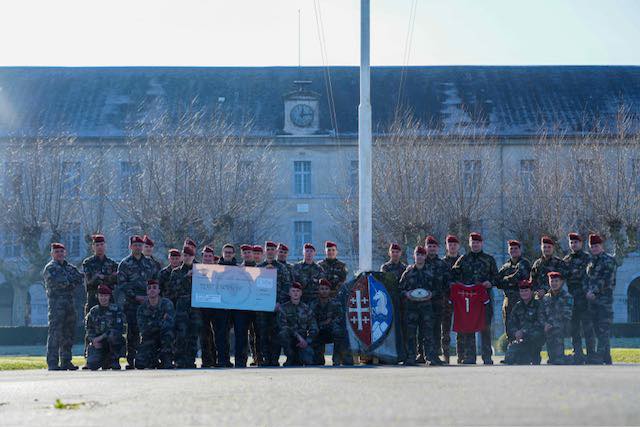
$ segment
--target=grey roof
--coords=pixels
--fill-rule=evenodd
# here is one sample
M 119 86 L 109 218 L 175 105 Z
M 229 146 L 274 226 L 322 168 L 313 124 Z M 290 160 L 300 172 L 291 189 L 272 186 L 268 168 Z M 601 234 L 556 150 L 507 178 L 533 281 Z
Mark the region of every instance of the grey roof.
M 249 123 L 255 135 L 277 135 L 282 133 L 284 122 L 283 96 L 292 90 L 296 79 L 312 80 L 309 89 L 320 94 L 320 126 L 323 133 L 337 133 L 330 119 L 325 67 L 244 67 L 240 68 L 124 67 L 57 68 L 53 67 L 0 67 L 0 136 L 70 133 L 80 137 L 112 138 L 125 136 L 158 115 L 166 116 L 173 127 L 181 118 L 214 111 L 223 111 L 237 130 Z M 489 66 L 445 66 L 441 67 L 373 67 L 372 72 L 372 102 L 374 130 L 380 132 L 387 128 L 401 105 L 430 128 L 443 132 L 453 132 L 461 124 L 472 126 L 490 135 L 503 136 L 525 136 L 535 134 L 544 128 L 572 134 L 591 130 L 595 127 L 615 129 L 615 115 L 623 103 L 638 119 L 640 115 L 640 66 L 535 66 L 519 67 Z M 330 67 L 338 135 L 357 134 L 358 67 Z

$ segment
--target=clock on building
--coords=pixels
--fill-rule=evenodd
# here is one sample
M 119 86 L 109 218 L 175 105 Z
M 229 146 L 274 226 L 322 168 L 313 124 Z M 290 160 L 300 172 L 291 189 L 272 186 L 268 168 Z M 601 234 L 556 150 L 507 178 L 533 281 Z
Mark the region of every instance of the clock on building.
M 297 104 L 290 110 L 290 117 L 293 124 L 299 127 L 309 127 L 313 122 L 314 117 L 315 113 L 314 109 L 310 106 L 306 104 Z

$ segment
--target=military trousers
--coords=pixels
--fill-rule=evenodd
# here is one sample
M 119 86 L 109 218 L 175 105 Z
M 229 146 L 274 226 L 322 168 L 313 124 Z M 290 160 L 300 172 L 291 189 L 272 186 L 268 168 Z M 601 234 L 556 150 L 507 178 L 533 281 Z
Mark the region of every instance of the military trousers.
M 249 323 L 253 312 L 242 310 L 229 310 L 229 319 L 234 331 L 234 353 L 235 367 L 240 368 L 246 367 L 247 359 L 247 344 Z
M 200 337 L 200 343 L 202 367 L 213 367 L 216 363 L 216 355 L 217 351 L 214 335 L 215 309 L 207 308 L 202 308 L 200 309 L 202 320 L 202 325 Z
M 421 302 L 405 301 L 404 307 L 405 311 L 405 318 L 407 330 L 406 360 L 411 361 L 415 360 L 418 346 L 421 345 L 424 349 L 423 355 L 429 360 L 435 357 L 435 348 L 433 340 L 433 310 L 430 302 Z M 425 332 L 418 336 L 418 329 L 420 329 Z M 421 343 L 416 342 L 418 337 Z
M 135 363 L 136 368 L 141 369 L 150 369 L 158 367 L 161 362 L 166 363 L 170 363 L 173 356 L 174 332 L 173 328 L 156 328 L 142 332 L 140 343 L 136 356 Z
M 175 334 L 174 359 L 178 368 L 194 368 L 197 354 L 197 343 L 202 325 L 202 321 L 200 309 L 191 307 L 191 297 L 179 297 L 176 304 L 175 327 Z
M 57 367 L 71 364 L 72 354 L 72 348 L 76 323 L 76 316 L 74 300 L 72 296 L 68 295 L 64 296 L 49 297 L 48 316 L 48 330 L 46 358 L 48 367 Z
M 574 357 L 581 358 L 583 357 L 582 337 L 584 336 L 587 357 L 595 356 L 595 334 L 589 310 L 588 303 L 584 294 L 576 294 L 574 291 L 573 300 L 572 313 L 570 326 L 571 332 L 571 337 Z
M 137 310 L 139 305 L 131 303 L 125 305 L 123 310 L 127 321 L 126 344 L 126 358 L 130 366 L 134 366 L 137 351 L 140 340 L 140 335 L 137 320 Z
M 505 364 L 512 365 L 527 365 L 531 364 L 538 365 L 541 361 L 541 356 L 540 354 L 542 346 L 544 343 L 544 339 L 540 338 L 527 338 L 520 342 L 514 341 L 509 344 L 505 356 Z
M 613 303 L 612 292 L 610 291 L 605 293 L 597 295 L 595 301 L 589 301 L 589 307 L 590 315 L 594 330 L 597 343 L 596 353 L 604 363 L 611 363 L 610 344 L 611 326 L 613 319 L 613 312 L 612 305 Z
M 124 345 L 124 338 L 120 335 L 108 335 L 107 337 L 101 340 L 101 348 L 96 348 L 91 342 L 89 345 L 87 351 L 87 367 L 92 370 L 103 369 L 109 369 L 115 366 L 119 366 L 119 358 L 121 355 Z
M 257 350 L 260 358 L 258 364 L 262 366 L 278 366 L 278 360 L 280 356 L 281 345 L 278 336 L 277 316 L 275 312 L 256 312 L 257 342 L 256 342 L 259 347 Z

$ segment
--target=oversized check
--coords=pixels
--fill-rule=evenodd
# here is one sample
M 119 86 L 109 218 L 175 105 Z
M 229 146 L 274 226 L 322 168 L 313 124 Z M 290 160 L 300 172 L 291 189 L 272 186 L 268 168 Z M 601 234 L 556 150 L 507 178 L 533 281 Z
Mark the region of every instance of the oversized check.
M 198 263 L 193 265 L 192 282 L 192 295 L 191 302 L 193 307 L 228 309 L 236 309 L 256 311 L 274 311 L 276 302 L 277 280 L 277 270 L 273 268 L 240 267 Z

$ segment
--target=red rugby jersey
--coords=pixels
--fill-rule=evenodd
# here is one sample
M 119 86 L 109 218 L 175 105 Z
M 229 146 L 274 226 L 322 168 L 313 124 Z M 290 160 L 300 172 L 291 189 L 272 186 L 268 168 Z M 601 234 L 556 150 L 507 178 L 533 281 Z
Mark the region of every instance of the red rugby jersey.
M 460 333 L 472 333 L 480 331 L 485 328 L 485 307 L 490 301 L 489 295 L 486 289 L 481 285 L 465 285 L 461 283 L 453 283 L 450 287 L 450 301 L 453 305 L 454 320 L 453 321 L 453 331 Z

